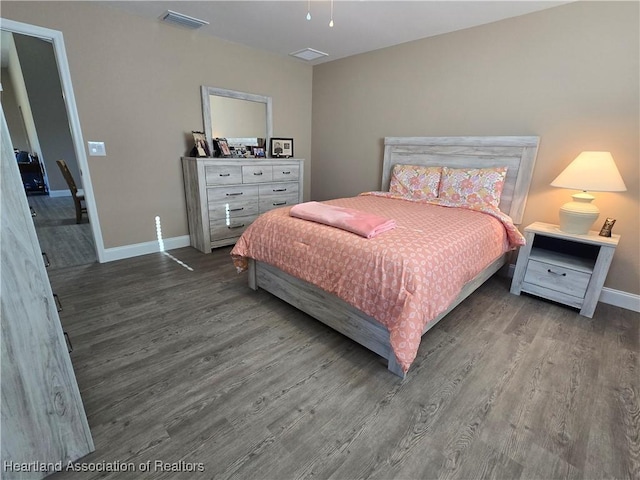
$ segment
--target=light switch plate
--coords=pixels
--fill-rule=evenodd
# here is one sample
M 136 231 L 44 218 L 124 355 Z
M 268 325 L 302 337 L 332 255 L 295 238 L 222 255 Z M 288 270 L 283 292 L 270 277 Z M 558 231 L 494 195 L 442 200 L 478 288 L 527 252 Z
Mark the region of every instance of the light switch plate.
M 89 155 L 92 156 L 106 156 L 106 153 L 105 146 L 104 142 L 97 142 L 89 141 L 88 143 Z

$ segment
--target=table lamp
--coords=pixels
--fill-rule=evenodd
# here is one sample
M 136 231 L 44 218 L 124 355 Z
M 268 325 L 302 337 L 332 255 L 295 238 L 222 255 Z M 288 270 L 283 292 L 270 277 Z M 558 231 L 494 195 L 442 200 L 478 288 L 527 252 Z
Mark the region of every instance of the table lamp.
M 559 213 L 560 223 L 560 228 L 563 232 L 575 234 L 587 234 L 592 224 L 597 220 L 599 213 L 598 207 L 590 202 L 595 198 L 586 191 L 608 192 L 626 191 L 626 187 L 610 152 L 584 151 L 566 167 L 551 184 L 551 186 L 577 190 L 582 190 L 582 192 L 572 195 L 573 201 L 567 203 L 562 206 Z

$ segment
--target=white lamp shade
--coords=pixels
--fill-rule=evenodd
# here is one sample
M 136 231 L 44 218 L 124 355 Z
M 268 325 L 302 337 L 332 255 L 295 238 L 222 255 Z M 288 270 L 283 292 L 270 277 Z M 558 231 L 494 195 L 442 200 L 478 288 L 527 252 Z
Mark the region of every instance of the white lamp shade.
M 584 151 L 573 162 L 563 170 L 551 184 L 551 186 L 584 191 L 607 192 L 613 192 L 626 191 L 626 187 L 610 152 Z

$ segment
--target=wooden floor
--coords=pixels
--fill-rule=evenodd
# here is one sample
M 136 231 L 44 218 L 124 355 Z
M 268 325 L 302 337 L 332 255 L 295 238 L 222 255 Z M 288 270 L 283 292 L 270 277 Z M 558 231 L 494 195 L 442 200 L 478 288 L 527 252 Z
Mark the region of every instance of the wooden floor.
M 37 215 L 33 218 L 38 238 L 42 251 L 47 253 L 50 263 L 49 270 L 97 262 L 91 227 L 85 214 L 81 223 L 76 225 L 76 216 L 74 204 L 71 197 L 51 197 L 47 195 L 29 195 L 27 199 L 30 206 L 35 210 Z
M 106 466 L 132 462 L 136 471 L 109 473 L 57 473 L 51 478 L 318 479 L 477 479 L 640 479 L 639 314 L 600 303 L 592 320 L 578 315 L 574 310 L 529 297 L 510 295 L 508 279 L 493 277 L 425 336 L 413 367 L 404 381 L 389 373 L 380 358 L 263 291 L 253 292 L 246 287 L 246 275 L 235 273 L 226 247 L 207 256 L 187 247 L 170 252 L 194 271 L 160 253 L 106 264 L 93 264 L 50 271 L 53 289 L 60 295 L 64 308 L 61 319 L 75 346 L 72 358 L 97 450 L 81 461 Z M 204 472 L 179 473 L 154 469 L 155 462 L 170 463 L 164 468 L 183 469 L 204 468 Z M 150 460 L 151 474 L 140 470 Z

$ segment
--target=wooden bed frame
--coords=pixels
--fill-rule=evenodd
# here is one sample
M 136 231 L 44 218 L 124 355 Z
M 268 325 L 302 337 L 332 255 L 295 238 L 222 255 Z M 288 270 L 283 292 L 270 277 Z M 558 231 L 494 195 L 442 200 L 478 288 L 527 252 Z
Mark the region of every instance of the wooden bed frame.
M 381 189 L 387 192 L 392 169 L 395 164 L 405 164 L 431 166 L 447 166 L 455 168 L 481 168 L 501 166 L 509 166 L 499 208 L 511 217 L 516 225 L 521 222 L 537 153 L 539 137 L 531 136 L 492 136 L 488 137 L 386 137 L 385 144 Z M 388 370 L 401 377 L 405 376 L 392 351 L 388 329 L 369 316 L 335 296 L 309 283 L 296 278 L 270 265 L 249 259 L 249 286 L 253 289 L 262 288 L 369 349 L 388 360 Z M 496 272 L 508 261 L 508 254 L 504 254 L 489 265 L 465 285 L 448 309 L 426 325 L 423 335 Z

